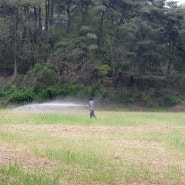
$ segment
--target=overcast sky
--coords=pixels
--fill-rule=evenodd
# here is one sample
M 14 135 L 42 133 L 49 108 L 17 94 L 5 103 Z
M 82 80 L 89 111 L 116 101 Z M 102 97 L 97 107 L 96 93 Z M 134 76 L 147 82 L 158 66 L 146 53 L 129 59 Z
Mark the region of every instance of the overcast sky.
M 185 0 L 178 0 L 178 2 L 181 2 L 179 3 L 184 4 L 185 2 Z
M 179 2 L 181 4 L 185 4 L 185 0 L 173 0 Z

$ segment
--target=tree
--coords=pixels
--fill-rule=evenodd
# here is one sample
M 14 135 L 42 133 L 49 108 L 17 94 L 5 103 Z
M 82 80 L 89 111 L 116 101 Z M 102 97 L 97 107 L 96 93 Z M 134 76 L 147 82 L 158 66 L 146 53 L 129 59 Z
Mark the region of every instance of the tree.
M 14 72 L 13 76 L 16 77 L 17 75 L 18 67 L 18 63 L 29 61 L 30 59 L 34 61 L 34 58 L 30 56 L 34 56 L 35 44 L 37 41 L 37 33 L 41 32 L 41 12 L 40 7 L 38 8 L 35 7 L 39 5 L 38 1 L 33 2 L 33 3 L 18 1 L 8 1 L 4 2 L 3 0 L 0 5 L 2 19 L 8 20 L 7 23 L 7 31 L 2 39 L 5 44 L 6 42 L 6 46 L 12 51 L 14 58 Z M 35 31 L 38 30 L 39 32 Z M 24 68 L 26 67 L 25 65 Z

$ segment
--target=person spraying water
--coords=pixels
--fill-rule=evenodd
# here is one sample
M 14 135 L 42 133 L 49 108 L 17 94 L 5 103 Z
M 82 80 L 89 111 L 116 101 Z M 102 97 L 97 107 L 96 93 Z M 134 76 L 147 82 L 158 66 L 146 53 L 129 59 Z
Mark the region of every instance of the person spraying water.
M 95 104 L 92 98 L 90 98 L 89 101 L 90 114 L 90 118 L 94 117 L 95 119 L 96 117 L 94 111 L 95 113 Z

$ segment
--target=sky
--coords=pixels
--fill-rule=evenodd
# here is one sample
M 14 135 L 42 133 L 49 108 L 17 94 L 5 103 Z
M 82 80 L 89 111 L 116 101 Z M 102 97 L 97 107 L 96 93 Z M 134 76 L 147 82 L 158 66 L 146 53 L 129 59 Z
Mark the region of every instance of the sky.
M 178 2 L 181 2 L 179 3 L 184 4 L 185 2 L 185 0 L 178 0 Z
M 185 4 L 185 0 L 166 0 L 169 1 L 175 1 L 179 3 L 180 4 Z
M 185 4 L 185 0 L 173 0 L 179 2 L 179 4 Z

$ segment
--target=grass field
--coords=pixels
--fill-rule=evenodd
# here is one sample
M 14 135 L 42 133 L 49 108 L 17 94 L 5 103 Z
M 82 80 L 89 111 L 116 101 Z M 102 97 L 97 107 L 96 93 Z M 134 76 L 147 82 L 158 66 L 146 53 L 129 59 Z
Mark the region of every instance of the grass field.
M 147 185 L 152 184 L 159 185 L 181 185 L 185 184 L 185 113 L 163 112 L 136 112 L 116 111 L 104 111 L 100 110 L 96 111 L 97 119 L 90 119 L 87 111 L 68 113 L 32 113 L 14 112 L 10 110 L 0 110 L 0 185 L 7 185 L 86 185 Z

